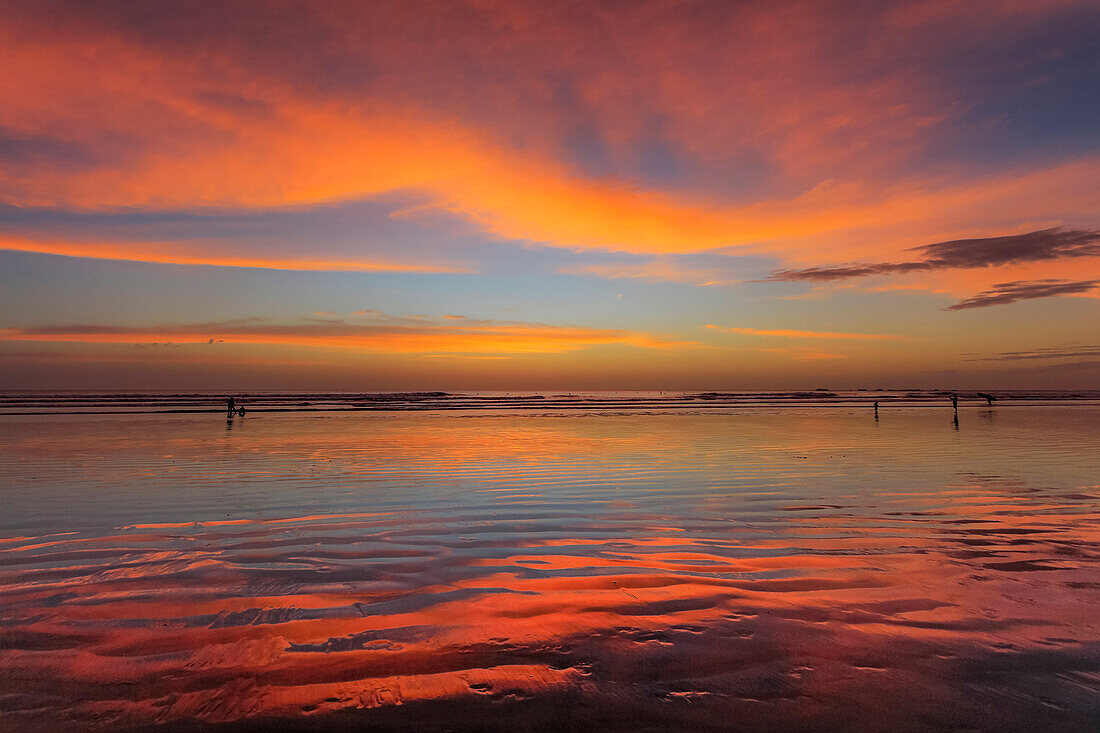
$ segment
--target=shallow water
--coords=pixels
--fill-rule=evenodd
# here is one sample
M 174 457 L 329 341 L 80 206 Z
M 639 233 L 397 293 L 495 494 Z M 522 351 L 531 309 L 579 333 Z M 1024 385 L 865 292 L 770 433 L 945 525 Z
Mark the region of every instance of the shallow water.
M 982 392 L 909 389 L 867 389 L 834 391 L 822 388 L 808 391 L 763 392 L 757 391 L 711 392 L 652 391 L 556 392 L 443 392 L 357 393 L 264 392 L 236 394 L 236 405 L 246 407 L 248 412 L 435 411 L 537 411 L 560 410 L 585 411 L 678 410 L 707 411 L 738 407 L 847 406 L 881 404 L 885 408 L 922 405 L 943 409 L 954 393 L 963 407 L 988 404 Z M 176 413 L 225 413 L 227 394 L 220 392 L 186 393 L 155 391 L 129 393 L 12 391 L 0 393 L 0 415 L 59 414 Z M 1100 390 L 1002 390 L 993 395 L 998 405 L 1100 404 Z
M 1085 730 L 1100 718 L 1100 408 L 1090 405 L 962 408 L 957 427 L 948 408 L 890 408 L 876 420 L 867 407 L 746 407 L 695 412 L 505 411 L 252 414 L 230 421 L 209 415 L 6 415 L 0 422 L 0 730 L 262 727 L 477 729 Z

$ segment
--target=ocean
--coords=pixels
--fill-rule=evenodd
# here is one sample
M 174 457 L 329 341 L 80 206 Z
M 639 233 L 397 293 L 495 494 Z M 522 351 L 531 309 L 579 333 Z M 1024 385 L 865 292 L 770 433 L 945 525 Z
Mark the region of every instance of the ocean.
M 226 417 L 223 394 L 7 393 L 0 397 L 0 730 L 146 730 L 1087 730 L 1100 713 L 1100 393 L 999 393 L 992 406 L 967 391 L 956 416 L 944 393 L 913 390 L 841 392 L 816 390 L 786 393 L 546 393 L 236 394 L 247 414 Z

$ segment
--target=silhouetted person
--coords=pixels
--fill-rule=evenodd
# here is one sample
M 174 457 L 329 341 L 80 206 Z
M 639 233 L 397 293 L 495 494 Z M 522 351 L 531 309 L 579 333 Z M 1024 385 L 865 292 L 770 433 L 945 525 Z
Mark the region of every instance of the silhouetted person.
M 993 402 L 996 398 L 990 394 L 978 392 L 978 396 L 983 398 L 987 400 L 988 406 L 991 406 Z
M 235 411 L 236 413 L 236 406 L 234 397 L 231 396 L 227 402 L 227 414 L 231 417 Z
M 952 393 L 951 397 L 951 401 L 954 409 L 957 413 L 958 405 L 958 398 L 956 393 Z

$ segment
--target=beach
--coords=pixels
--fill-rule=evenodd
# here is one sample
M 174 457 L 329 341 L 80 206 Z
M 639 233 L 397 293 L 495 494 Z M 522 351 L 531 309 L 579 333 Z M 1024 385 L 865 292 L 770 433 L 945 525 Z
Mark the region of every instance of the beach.
M 532 732 L 1016 733 L 1100 730 L 1100 96 L 1100 2 L 451 0 L 145 2 L 9 0 L 0 4 L 5 73 L 0 99 L 0 733 Z
M 226 730 L 279 729 L 783 730 L 1084 730 L 1100 716 L 1100 565 L 1098 558 L 1100 407 L 1090 401 L 963 407 L 956 427 L 949 403 L 883 406 L 877 419 L 866 405 L 775 402 L 713 409 L 520 409 L 258 412 L 231 419 L 206 413 L 8 414 L 0 417 L 0 727 L 12 730 Z

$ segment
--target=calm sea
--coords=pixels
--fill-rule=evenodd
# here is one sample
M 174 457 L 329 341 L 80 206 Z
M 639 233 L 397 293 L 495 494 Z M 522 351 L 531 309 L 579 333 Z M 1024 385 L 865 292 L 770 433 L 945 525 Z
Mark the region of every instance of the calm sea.
M 1093 730 L 1100 718 L 1100 409 L 1092 393 L 1001 393 L 992 407 L 966 392 L 955 416 L 942 394 L 903 391 L 814 394 L 245 395 L 246 415 L 225 418 L 222 395 L 7 394 L 0 401 L 0 656 L 0 729 L 15 731 L 160 729 L 671 730 Z

